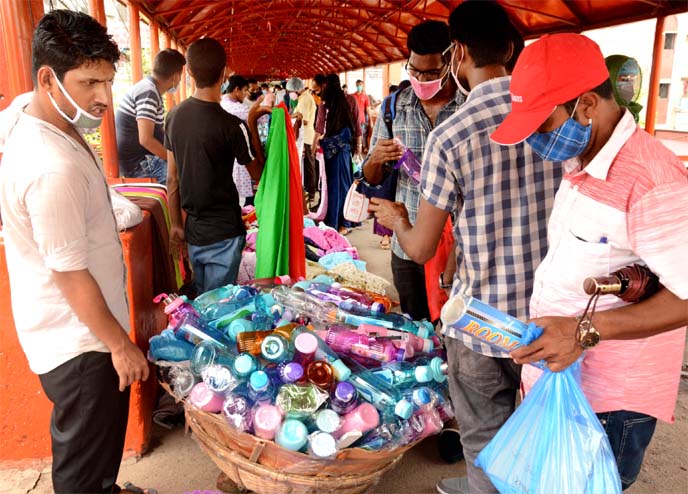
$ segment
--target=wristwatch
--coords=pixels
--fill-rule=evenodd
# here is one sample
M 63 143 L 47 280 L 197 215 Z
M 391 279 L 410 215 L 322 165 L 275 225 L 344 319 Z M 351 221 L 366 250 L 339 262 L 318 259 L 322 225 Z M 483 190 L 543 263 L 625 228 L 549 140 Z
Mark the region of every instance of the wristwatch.
M 439 276 L 439 287 L 442 289 L 448 289 L 452 288 L 452 284 L 451 282 L 447 284 L 444 283 L 443 278 L 444 272 L 441 272 Z
M 582 348 L 587 349 L 592 348 L 598 344 L 601 338 L 599 333 L 592 324 L 591 319 L 587 317 L 583 318 L 577 317 L 578 323 L 576 333 L 576 337 L 579 344 Z

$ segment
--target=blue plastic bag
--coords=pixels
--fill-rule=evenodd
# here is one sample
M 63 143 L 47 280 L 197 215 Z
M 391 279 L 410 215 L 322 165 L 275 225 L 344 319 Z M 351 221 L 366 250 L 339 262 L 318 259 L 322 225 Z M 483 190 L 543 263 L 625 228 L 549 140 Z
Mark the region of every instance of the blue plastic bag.
M 579 386 L 580 363 L 576 362 L 564 371 L 555 373 L 546 369 L 514 413 L 477 457 L 475 465 L 481 467 L 501 494 L 621 494 L 621 483 L 615 459 L 605 432 Z

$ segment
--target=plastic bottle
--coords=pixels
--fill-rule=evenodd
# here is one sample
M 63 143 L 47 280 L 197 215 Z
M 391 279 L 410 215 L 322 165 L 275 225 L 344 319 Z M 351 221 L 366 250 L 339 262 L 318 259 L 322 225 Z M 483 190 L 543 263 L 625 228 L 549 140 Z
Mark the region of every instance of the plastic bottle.
M 196 407 L 206 412 L 215 413 L 219 412 L 222 408 L 223 399 L 222 395 L 215 393 L 208 388 L 204 382 L 200 382 L 195 384 L 188 397 L 189 402 Z
M 377 339 L 371 338 L 365 343 L 357 343 L 352 345 L 349 351 L 351 354 L 384 363 L 396 361 L 403 361 L 407 351 L 403 348 L 399 348 L 390 340 L 382 338 Z
M 430 370 L 434 381 L 438 383 L 443 383 L 447 381 L 447 375 L 449 370 L 447 362 L 440 357 L 434 357 L 422 356 L 415 359 L 410 363 L 417 366 L 427 366 Z
M 375 313 L 362 311 L 346 303 L 342 303 L 337 314 L 337 320 L 353 326 L 359 326 L 362 324 L 367 324 L 405 331 L 422 338 L 428 338 L 434 331 L 434 326 L 429 321 L 414 321 L 396 313 Z
M 385 417 L 396 415 L 404 419 L 408 419 L 411 415 L 413 411 L 413 405 L 403 398 L 399 390 L 389 384 L 377 376 L 371 371 L 350 360 L 345 360 L 356 372 L 351 375 L 349 380 L 356 388 L 360 396 L 375 406 L 382 414 Z
M 191 304 L 189 304 L 185 296 L 179 296 L 176 294 L 171 294 L 161 293 L 153 299 L 154 304 L 162 302 L 164 305 L 164 313 L 168 316 L 169 326 L 174 327 L 179 323 L 186 314 L 191 314 L 197 317 L 201 317 Z
M 449 299 L 441 311 L 441 318 L 443 323 L 473 337 L 497 350 L 508 353 L 523 345 L 527 345 L 542 334 L 542 329 L 531 323 L 527 324 L 473 297 L 460 294 L 456 294 Z
M 208 320 L 214 320 L 231 313 L 245 306 L 254 301 L 258 292 L 256 288 L 248 286 L 232 287 L 229 286 L 218 288 L 218 295 L 212 293 L 216 290 L 203 294 L 194 301 L 196 306 L 200 308 L 200 314 Z M 217 299 L 216 301 L 210 301 Z
M 271 292 L 273 298 L 280 304 L 291 311 L 295 315 L 299 314 L 303 317 L 307 318 L 312 322 L 322 325 L 328 325 L 336 322 L 337 306 L 329 302 L 324 302 L 310 296 L 306 293 L 293 290 L 285 286 L 277 286 Z
M 255 436 L 268 440 L 273 440 L 282 423 L 282 414 L 277 406 L 268 404 L 262 404 L 255 408 L 253 418 L 253 427 Z
M 232 369 L 237 354 L 233 350 L 231 346 L 226 346 L 220 345 L 212 341 L 203 341 L 195 346 L 190 358 L 191 362 L 191 370 L 195 375 L 200 376 L 208 365 L 222 365 Z
M 239 334 L 254 331 L 253 327 L 252 322 L 247 319 L 242 317 L 243 318 L 237 318 L 231 321 L 227 327 L 226 332 L 231 341 L 236 342 Z M 246 312 L 243 317 L 250 317 L 251 313 L 247 311 Z M 243 309 L 239 312 L 244 312 Z
M 356 332 L 340 326 L 333 326 L 324 333 L 324 340 L 331 349 L 339 353 L 349 353 L 353 344 L 367 344 L 370 338 L 365 334 L 360 334 Z
M 307 369 L 308 365 L 315 360 L 316 352 L 318 348 L 318 342 L 316 336 L 310 332 L 302 332 L 295 335 L 293 341 L 294 352 L 293 361 L 300 363 L 303 367 Z
M 234 377 L 230 369 L 223 365 L 216 365 L 214 364 L 206 366 L 202 372 L 203 381 L 210 390 L 216 393 L 223 395 L 232 390 L 241 382 Z
M 261 343 L 261 354 L 262 358 L 270 362 L 275 362 L 290 361 L 292 358 L 294 353 L 289 341 L 285 337 L 280 334 L 275 334 L 274 332 L 264 338 Z
M 321 459 L 328 459 L 333 458 L 337 455 L 338 450 L 335 438 L 329 433 L 321 431 L 316 431 L 308 437 L 308 453 L 311 455 Z
M 414 413 L 422 413 L 434 409 L 437 402 L 434 391 L 427 387 L 418 387 L 407 391 L 403 394 L 404 398 L 412 404 L 414 409 Z
M 333 433 L 341 427 L 342 418 L 333 409 L 324 409 L 319 411 L 314 415 L 313 424 L 314 429 L 329 433 Z
M 330 390 L 330 408 L 338 414 L 343 415 L 354 409 L 358 404 L 358 394 L 355 387 L 349 382 L 338 382 L 335 387 Z
M 254 330 L 259 331 L 266 331 L 272 329 L 273 320 L 273 316 L 268 309 L 268 307 L 265 302 L 264 298 L 260 296 L 256 296 L 254 299 L 254 304 L 255 310 L 251 317 L 251 319 Z
M 211 341 L 223 346 L 229 346 L 231 343 L 226 336 L 217 330 L 204 323 L 202 319 L 191 313 L 186 313 L 173 329 L 176 337 L 192 344 L 196 345 L 203 341 Z
M 411 345 L 416 353 L 427 353 L 433 350 L 434 346 L 434 342 L 430 339 L 418 337 L 414 334 L 403 331 L 367 324 L 362 324 L 356 328 L 356 332 L 367 335 L 370 337 L 383 337 L 398 338 L 401 342 L 408 343 Z
M 326 400 L 328 395 L 319 390 L 315 385 L 308 383 L 303 385 L 297 384 L 285 384 L 280 388 L 276 398 L 275 403 L 284 413 L 288 418 L 306 419 L 314 414 L 323 404 Z
M 249 332 L 244 332 L 237 334 L 236 344 L 237 348 L 240 353 L 248 353 L 255 356 L 261 356 L 261 344 L 266 337 L 272 334 L 272 331 L 251 331 Z
M 274 400 L 275 390 L 273 384 L 270 380 L 267 373 L 261 370 L 252 372 L 248 382 L 248 397 L 255 403 L 270 403 Z
M 311 383 L 326 391 L 332 388 L 335 382 L 333 370 L 329 363 L 315 360 L 309 364 L 306 371 L 307 380 Z
M 300 334 L 306 332 L 315 335 L 317 342 L 317 348 L 315 356 L 316 359 L 328 362 L 332 367 L 335 378 L 339 381 L 346 381 L 351 374 L 351 371 L 347 365 L 342 361 L 340 357 L 332 348 L 328 346 L 326 342 L 315 333 L 309 330 L 305 326 L 300 326 L 293 331 L 292 336 L 292 341 Z
M 301 380 L 304 376 L 304 370 L 302 365 L 296 362 L 280 362 L 277 366 L 277 373 L 281 382 L 285 384 L 294 383 Z
M 260 365 L 255 357 L 249 354 L 239 354 L 235 360 L 232 368 L 233 374 L 239 379 L 248 379 L 251 374 L 255 371 L 259 369 Z
M 299 451 L 306 445 L 308 438 L 308 434 L 306 426 L 301 421 L 293 419 L 287 419 L 282 424 L 275 436 L 275 442 L 283 448 L 293 451 Z
M 436 434 L 440 433 L 443 427 L 443 422 L 440 415 L 436 409 L 433 408 L 425 411 L 418 415 L 423 422 L 423 428 L 419 438 L 424 438 Z
M 389 384 L 399 389 L 407 388 L 432 381 L 433 379 L 433 374 L 429 366 L 425 365 L 417 365 L 404 361 L 402 362 L 391 362 L 384 365 L 379 370 L 375 370 L 374 373 Z
M 228 423 L 235 428 L 241 431 L 247 431 L 251 430 L 253 421 L 252 412 L 253 404 L 243 391 L 236 390 L 226 396 L 221 408 L 223 415 Z
M 195 385 L 198 381 L 197 379 L 188 368 L 175 366 L 170 369 L 168 375 L 168 379 L 173 393 L 176 397 L 181 398 L 188 396 Z
M 338 439 L 352 431 L 357 431 L 361 433 L 365 433 L 377 427 L 380 422 L 380 417 L 377 409 L 372 404 L 364 402 L 342 417 L 341 426 L 332 435 Z

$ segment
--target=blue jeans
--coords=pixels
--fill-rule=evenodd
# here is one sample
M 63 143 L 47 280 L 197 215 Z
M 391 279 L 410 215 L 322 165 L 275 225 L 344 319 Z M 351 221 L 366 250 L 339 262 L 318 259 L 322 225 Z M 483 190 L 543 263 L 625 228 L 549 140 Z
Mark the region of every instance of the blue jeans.
M 156 179 L 159 184 L 166 185 L 167 173 L 167 161 L 162 159 L 155 155 L 146 155 L 145 159 L 139 163 L 135 170 L 134 170 L 126 175 L 130 178 L 151 178 Z
M 194 276 L 194 285 L 199 295 L 213 289 L 229 284 L 235 284 L 237 278 L 241 260 L 242 252 L 246 242 L 245 234 L 215 243 L 201 246 L 188 244 L 188 252 Z
M 599 413 L 597 415 L 609 439 L 611 447 L 616 459 L 623 490 L 629 488 L 636 480 L 641 468 L 645 452 L 654 434 L 656 423 L 656 418 L 640 413 L 622 410 L 618 411 Z

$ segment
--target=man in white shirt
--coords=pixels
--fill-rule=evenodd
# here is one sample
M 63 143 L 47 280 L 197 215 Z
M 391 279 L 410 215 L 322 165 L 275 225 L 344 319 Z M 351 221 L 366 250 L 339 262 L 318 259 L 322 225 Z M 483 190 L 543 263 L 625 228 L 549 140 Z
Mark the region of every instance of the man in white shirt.
M 54 404 L 51 420 L 53 489 L 56 493 L 119 492 L 115 484 L 122 455 L 127 422 L 130 383 L 148 377 L 149 368 L 143 353 L 128 337 L 129 323 L 125 271 L 121 246 L 100 160 L 83 138 L 80 129 L 98 127 L 109 103 L 108 94 L 120 53 L 104 27 L 86 14 L 58 9 L 41 18 L 33 37 L 33 77 L 35 88 L 30 102 L 18 113 L 6 137 L 0 176 L 0 203 L 15 324 L 21 344 L 33 372 L 38 374 L 46 395 Z
M 312 199 L 317 189 L 319 175 L 314 155 L 311 146 L 315 137 L 315 132 L 314 128 L 316 112 L 317 107 L 314 98 L 306 88 L 304 82 L 299 78 L 296 77 L 289 80 L 287 84 L 287 89 L 295 92 L 299 95 L 297 101 L 293 114 L 295 120 L 294 125 L 295 132 L 297 136 L 299 128 L 303 129 L 303 138 L 304 146 L 302 158 L 303 162 L 304 188 L 309 194 L 309 198 Z

